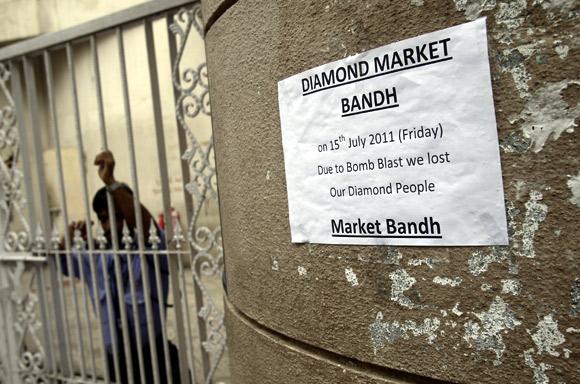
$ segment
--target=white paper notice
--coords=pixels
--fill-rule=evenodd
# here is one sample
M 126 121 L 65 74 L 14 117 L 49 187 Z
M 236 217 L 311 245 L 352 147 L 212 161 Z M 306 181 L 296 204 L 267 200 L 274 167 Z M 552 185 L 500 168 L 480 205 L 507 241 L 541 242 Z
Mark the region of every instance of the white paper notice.
M 278 82 L 280 113 L 288 194 L 289 212 L 292 241 L 333 244 L 454 245 L 504 245 L 508 242 L 498 143 L 488 58 L 485 19 L 479 20 L 385 46 L 321 66 Z

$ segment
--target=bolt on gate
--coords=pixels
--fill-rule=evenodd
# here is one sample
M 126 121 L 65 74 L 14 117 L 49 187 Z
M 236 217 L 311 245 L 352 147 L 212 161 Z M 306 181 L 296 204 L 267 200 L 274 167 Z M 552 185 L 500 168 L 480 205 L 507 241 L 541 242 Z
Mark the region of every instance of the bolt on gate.
M 89 382 L 112 382 L 126 371 L 126 381 L 137 384 L 151 369 L 153 382 L 207 383 L 229 379 L 221 296 L 223 263 L 207 77 L 199 2 L 180 0 L 146 3 L 84 24 L 0 49 L 0 290 L 0 383 Z M 96 154 L 109 149 L 116 158 L 115 177 L 128 183 L 133 195 L 135 230 L 124 221 L 121 235 L 107 237 L 91 207 L 92 195 L 103 185 L 92 162 Z M 113 192 L 108 191 L 106 204 L 112 228 L 116 228 L 119 207 L 113 204 Z M 87 229 L 85 236 L 80 229 L 68 231 L 70 221 L 83 221 Z M 151 210 L 152 222 L 144 222 L 140 203 Z

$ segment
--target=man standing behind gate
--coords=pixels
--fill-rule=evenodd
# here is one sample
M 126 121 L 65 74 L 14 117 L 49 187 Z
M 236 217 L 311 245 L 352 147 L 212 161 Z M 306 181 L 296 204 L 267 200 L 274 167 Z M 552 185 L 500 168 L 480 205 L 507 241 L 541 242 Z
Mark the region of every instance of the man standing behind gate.
M 156 358 L 161 381 L 165 382 L 167 375 L 163 351 L 165 346 L 162 337 L 161 301 L 159 297 L 163 297 L 162 303 L 166 303 L 168 294 L 168 261 L 166 255 L 153 253 L 149 245 L 145 259 L 148 267 L 144 268 L 139 257 L 121 253 L 118 258 L 121 266 L 124 297 L 119 301 L 120 290 L 114 278 L 110 278 L 108 284 L 112 296 L 114 327 L 109 326 L 109 310 L 106 297 L 107 288 L 103 264 L 111 277 L 115 276 L 115 263 L 113 253 L 105 251 L 96 255 L 96 270 L 94 275 L 91 274 L 89 255 L 81 251 L 73 252 L 73 275 L 78 278 L 82 267 L 93 303 L 100 306 L 101 314 L 101 323 L 107 355 L 107 367 L 112 381 L 120 383 L 128 383 L 128 373 L 124 363 L 126 358 L 121 329 L 121 309 L 120 305 L 124 305 L 128 320 L 130 347 L 132 362 L 134 383 L 153 383 L 152 361 L 147 322 L 152 321 L 155 334 L 157 354 Z M 136 234 L 137 226 L 133 193 L 126 184 L 118 182 L 114 176 L 115 159 L 110 151 L 104 151 L 96 156 L 94 163 L 98 168 L 98 173 L 105 186 L 96 193 L 93 199 L 93 208 L 102 226 L 108 249 L 113 244 L 112 237 L 116 235 L 117 245 L 128 239 L 123 233 L 123 222 L 127 225 L 130 232 Z M 143 205 L 139 204 L 143 221 L 143 238 L 147 240 L 151 224 L 155 226 L 159 234 L 159 250 L 165 250 L 165 238 L 149 212 Z M 173 383 L 180 383 L 178 350 L 170 341 L 168 344 Z M 76 231 L 76 240 L 80 236 L 86 241 L 86 222 L 74 222 L 69 225 L 70 239 Z M 146 299 L 143 278 L 144 272 L 148 272 L 150 301 L 152 308 L 152 318 L 147 318 L 145 304 Z M 145 377 L 141 378 L 138 359 L 137 331 L 140 332 L 144 365 Z M 111 193 L 115 215 L 116 228 L 112 228 L 108 209 L 107 192 Z M 162 292 L 158 292 L 153 257 L 157 257 L 161 272 L 161 282 Z M 113 349 L 114 342 L 117 346 L 120 368 L 119 374 L 115 375 Z M 137 303 L 133 303 L 129 275 L 129 267 L 133 273 Z M 63 273 L 69 275 L 66 260 L 66 255 L 62 254 Z M 134 240 L 130 252 L 139 249 Z M 96 279 L 97 292 L 93 292 L 93 279 Z M 133 315 L 134 304 L 138 313 L 138 320 Z M 64 240 L 61 239 L 61 247 L 64 248 Z M 162 308 L 165 317 L 165 308 Z

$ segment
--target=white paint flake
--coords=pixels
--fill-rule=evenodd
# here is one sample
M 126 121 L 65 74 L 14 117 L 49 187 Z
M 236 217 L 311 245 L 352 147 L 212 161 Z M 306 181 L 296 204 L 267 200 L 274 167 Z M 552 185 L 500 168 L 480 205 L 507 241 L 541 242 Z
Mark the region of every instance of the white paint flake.
M 532 368 L 534 377 L 535 384 L 549 384 L 549 378 L 546 373 L 547 370 L 551 370 L 552 366 L 544 363 L 536 364 L 533 359 L 532 356 L 533 349 L 526 350 L 523 355 L 525 362 L 528 367 Z
M 352 268 L 346 268 L 345 271 L 345 276 L 348 282 L 354 287 L 359 285 L 357 277 Z
M 271 269 L 274 271 L 279 271 L 279 262 L 276 256 L 271 256 Z
M 402 258 L 402 255 L 399 250 L 395 247 L 388 247 L 387 250 L 386 254 L 384 256 L 384 260 L 386 264 L 395 265 L 399 265 Z
M 577 0 L 534 0 L 533 5 L 540 4 L 544 10 L 547 10 L 548 18 L 552 20 L 556 18 L 558 13 L 563 14 L 569 16 L 573 15 L 573 11 L 577 3 Z
M 437 276 L 433 278 L 433 283 L 444 286 L 448 286 L 455 287 L 460 285 L 462 281 L 463 280 L 459 277 L 453 277 L 453 278 Z
M 425 265 L 432 269 L 438 264 L 442 264 L 450 262 L 449 261 L 445 259 L 443 259 L 427 257 L 427 258 L 416 259 L 412 259 L 408 260 L 407 265 L 416 267 L 418 266 Z
M 549 353 L 547 354 L 558 357 L 561 354 L 553 348 L 565 342 L 564 335 L 559 331 L 557 322 L 553 318 L 553 314 L 545 315 L 536 327 L 536 331 L 531 335 L 532 339 L 536 345 L 537 354 Z
M 502 294 L 511 294 L 515 296 L 519 295 L 519 294 L 521 290 L 521 285 L 518 279 L 503 279 L 502 281 L 501 279 L 502 285 Z
M 531 76 L 528 72 L 525 65 L 526 61 L 536 52 L 537 48 L 538 42 L 533 43 L 503 50 L 500 55 L 500 65 L 502 72 L 507 72 L 511 74 L 515 85 L 518 91 L 520 98 L 529 98 L 530 96 L 528 83 L 531 79 Z
M 383 316 L 382 312 L 378 312 L 374 322 L 369 325 L 369 331 L 375 354 L 376 355 L 377 351 L 385 346 L 385 341 L 392 343 L 399 339 L 409 340 L 410 335 L 415 337 L 420 336 L 426 336 L 427 343 L 432 344 L 437 337 L 436 332 L 441 324 L 439 318 L 425 318 L 422 323 L 417 324 L 414 320 L 406 320 L 402 322 L 395 320 L 391 322 L 383 322 Z
M 303 266 L 299 266 L 297 269 L 299 276 L 305 277 L 307 274 L 307 270 Z
M 505 302 L 497 295 L 491 304 L 489 310 L 485 312 L 475 313 L 475 316 L 479 319 L 479 323 L 471 320 L 464 324 L 465 330 L 464 339 L 469 345 L 469 346 L 478 350 L 490 350 L 494 352 L 496 357 L 493 365 L 500 365 L 506 347 L 503 341 L 502 334 L 506 333 L 506 330 L 512 330 L 521 323 L 514 315 Z
M 408 308 L 415 308 L 417 307 L 404 293 L 414 285 L 416 281 L 416 279 L 408 274 L 404 269 L 398 269 L 390 274 L 389 276 L 392 282 L 391 289 L 391 300 L 396 302 L 402 306 Z
M 485 253 L 481 250 L 478 250 L 472 253 L 468 261 L 468 269 L 472 275 L 477 276 L 487 271 L 490 264 L 495 263 L 500 263 L 506 260 L 508 255 L 507 247 L 492 247 L 490 253 Z
M 492 290 L 492 286 L 488 283 L 483 283 L 480 288 L 481 288 L 482 291 L 487 292 L 488 292 Z
M 521 236 L 522 234 L 522 245 L 519 254 L 522 256 L 529 258 L 534 258 L 535 256 L 534 240 L 536 232 L 539 228 L 539 224 L 545 220 L 548 210 L 548 206 L 540 202 L 543 197 L 542 193 L 535 191 L 530 191 L 530 200 L 525 205 L 526 209 L 526 213 L 522 227 Z
M 522 15 L 527 6 L 526 0 L 511 0 L 507 2 L 502 2 L 498 4 L 498 8 L 495 14 L 495 19 L 498 26 L 494 35 L 495 39 L 504 44 L 513 44 L 514 37 L 519 38 L 519 33 L 518 29 L 523 23 L 525 19 Z
M 566 332 L 569 333 L 580 333 L 580 329 L 574 328 L 575 327 L 570 327 L 566 329 Z
M 570 315 L 574 317 L 576 317 L 580 311 L 580 278 L 576 278 L 572 283 L 571 285 L 570 294 Z
M 536 90 L 525 107 L 521 115 L 524 122 L 522 125 L 523 135 L 531 140 L 536 153 L 542 150 L 548 139 L 557 140 L 564 131 L 572 132 L 576 126 L 575 120 L 580 114 L 580 105 L 569 106 L 562 96 L 562 92 L 573 84 L 580 85 L 580 80 L 563 80 L 563 81 L 552 83 L 547 83 L 542 87 Z
M 424 0 L 410 0 L 410 4 L 414 6 L 423 6 L 424 4 Z
M 572 196 L 569 200 L 570 202 L 578 207 L 580 207 L 580 170 L 577 175 L 573 177 L 571 177 L 569 181 L 568 179 L 567 185 L 571 191 L 572 195 Z
M 564 348 L 563 347 L 564 358 L 569 359 L 570 356 L 572 352 L 570 349 Z
M 555 40 L 554 43 L 554 49 L 560 58 L 560 59 L 564 60 L 568 55 L 569 51 L 569 46 L 563 44 L 561 40 Z
M 459 316 L 463 315 L 463 312 L 459 310 L 459 302 L 457 302 L 452 309 L 452 313 L 459 317 Z
M 464 11 L 465 16 L 467 20 L 475 20 L 480 16 L 482 12 L 492 10 L 496 5 L 496 0 L 454 0 L 455 5 L 457 10 Z

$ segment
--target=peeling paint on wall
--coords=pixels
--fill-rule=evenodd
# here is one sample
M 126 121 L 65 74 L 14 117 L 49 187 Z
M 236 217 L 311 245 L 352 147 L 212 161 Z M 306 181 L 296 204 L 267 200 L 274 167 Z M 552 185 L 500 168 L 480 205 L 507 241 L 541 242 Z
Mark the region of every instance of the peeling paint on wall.
M 384 257 L 385 262 L 386 264 L 395 265 L 399 265 L 402 258 L 402 255 L 396 247 L 387 247 L 387 251 Z
M 502 294 L 511 294 L 515 296 L 519 295 L 519 294 L 521 290 L 521 286 L 520 282 L 516 279 L 505 279 L 501 280 L 502 284 Z
M 570 312 L 571 316 L 576 317 L 580 311 L 580 278 L 576 278 L 572 284 L 570 294 L 571 307 Z
M 553 20 L 557 17 L 557 13 L 561 13 L 570 18 L 574 16 L 573 11 L 577 2 L 574 0 L 534 0 L 533 5 L 540 4 L 544 10 L 548 10 L 548 18 Z
M 271 269 L 274 271 L 279 271 L 279 262 L 277 256 L 271 256 Z
M 554 43 L 554 49 L 560 58 L 560 59 L 564 60 L 568 55 L 569 51 L 569 46 L 562 44 L 564 43 L 560 40 L 555 40 Z
M 457 302 L 452 309 L 452 313 L 459 317 L 463 315 L 463 312 L 459 310 L 459 302 Z
M 568 359 L 570 356 L 572 352 L 572 351 L 566 348 L 563 348 L 564 358 Z
M 501 149 L 508 153 L 524 153 L 528 151 L 531 146 L 531 140 L 525 137 L 518 132 L 510 132 L 505 138 L 501 140 L 500 145 Z M 518 119 L 515 118 L 509 123 L 513 124 Z M 515 199 L 519 200 L 519 197 Z
M 453 278 L 437 276 L 433 278 L 433 283 L 444 286 L 448 286 L 455 287 L 460 285 L 462 281 L 463 280 L 459 277 L 453 277 Z
M 496 357 L 493 365 L 500 365 L 506 347 L 503 341 L 502 335 L 507 330 L 512 330 L 521 323 L 515 316 L 501 297 L 496 296 L 490 306 L 488 311 L 473 314 L 479 319 L 479 323 L 471 320 L 464 324 L 465 329 L 464 340 L 473 348 L 477 350 L 490 350 L 494 352 Z
M 414 320 L 407 320 L 403 322 L 396 321 L 388 322 L 383 322 L 383 314 L 379 311 L 376 316 L 375 321 L 369 325 L 369 331 L 374 350 L 375 356 L 379 349 L 383 348 L 386 342 L 392 343 L 399 339 L 409 339 L 410 335 L 416 336 L 426 336 L 427 343 L 432 344 L 437 337 L 436 332 L 440 325 L 440 320 L 437 318 L 425 318 L 422 323 L 417 324 Z
M 487 292 L 492 290 L 492 286 L 491 285 L 487 283 L 483 283 L 480 288 L 481 288 L 482 291 Z
M 536 52 L 538 43 L 527 44 L 513 48 L 506 49 L 499 54 L 498 58 L 502 72 L 507 72 L 511 74 L 515 85 L 521 98 L 526 98 L 530 97 L 528 82 L 531 80 L 531 76 L 526 69 L 525 62 Z
M 486 11 L 491 10 L 496 7 L 496 0 L 454 0 L 455 5 L 457 10 L 464 11 L 465 16 L 467 20 L 475 20 L 480 16 L 482 12 Z
M 345 276 L 347 281 L 354 287 L 359 285 L 357 277 L 352 268 L 346 268 L 345 271 Z
M 478 250 L 472 253 L 468 261 L 468 269 L 472 275 L 477 276 L 487 271 L 491 263 L 501 263 L 507 259 L 507 250 L 503 247 L 492 247 L 491 252 L 486 254 L 483 250 Z
M 569 200 L 570 202 L 578 207 L 580 207 L 580 170 L 577 175 L 568 180 L 567 185 L 570 189 L 572 194 L 572 196 Z
M 392 282 L 391 289 L 391 300 L 396 302 L 402 306 L 408 308 L 416 308 L 417 306 L 405 295 L 405 291 L 409 290 L 415 283 L 416 279 L 408 274 L 404 269 L 397 269 L 396 271 L 392 272 L 389 276 Z
M 515 33 L 517 36 L 517 30 L 524 22 L 525 18 L 520 16 L 527 7 L 527 3 L 526 0 L 511 0 L 511 1 L 499 3 L 497 11 L 495 13 L 495 18 L 498 32 L 494 35 L 495 39 L 504 44 L 512 44 Z
M 530 191 L 530 200 L 525 205 L 526 209 L 526 213 L 522 227 L 521 236 L 522 234 L 522 246 L 519 255 L 529 258 L 535 258 L 534 240 L 536 232 L 539 228 L 539 224 L 545 220 L 548 210 L 547 205 L 539 202 L 543 197 L 542 193 L 535 191 Z
M 412 266 L 418 266 L 425 265 L 429 267 L 431 269 L 433 269 L 435 265 L 440 264 L 445 264 L 449 263 L 449 261 L 445 259 L 427 257 L 427 258 L 416 259 L 412 259 L 408 260 L 407 265 Z
M 559 330 L 557 321 L 553 320 L 553 315 L 550 314 L 543 317 L 543 319 L 537 324 L 535 332 L 531 336 L 536 346 L 537 353 L 541 355 L 545 352 L 556 357 L 560 356 L 560 353 L 553 348 L 565 342 L 564 335 Z
M 574 80 L 563 80 L 563 81 L 552 83 L 547 83 L 535 91 L 522 112 L 521 116 L 524 121 L 522 128 L 525 137 L 531 139 L 534 149 L 536 153 L 542 150 L 548 139 L 557 140 L 564 131 L 572 132 L 576 126 L 575 119 L 580 116 L 580 105 L 569 106 L 562 96 L 562 91 L 566 90 L 571 84 L 580 85 L 580 81 Z
M 525 362 L 528 367 L 532 368 L 534 377 L 534 382 L 537 384 L 549 384 L 549 379 L 545 371 L 552 369 L 552 366 L 544 363 L 536 364 L 533 359 L 532 356 L 533 349 L 529 349 L 523 353 Z

